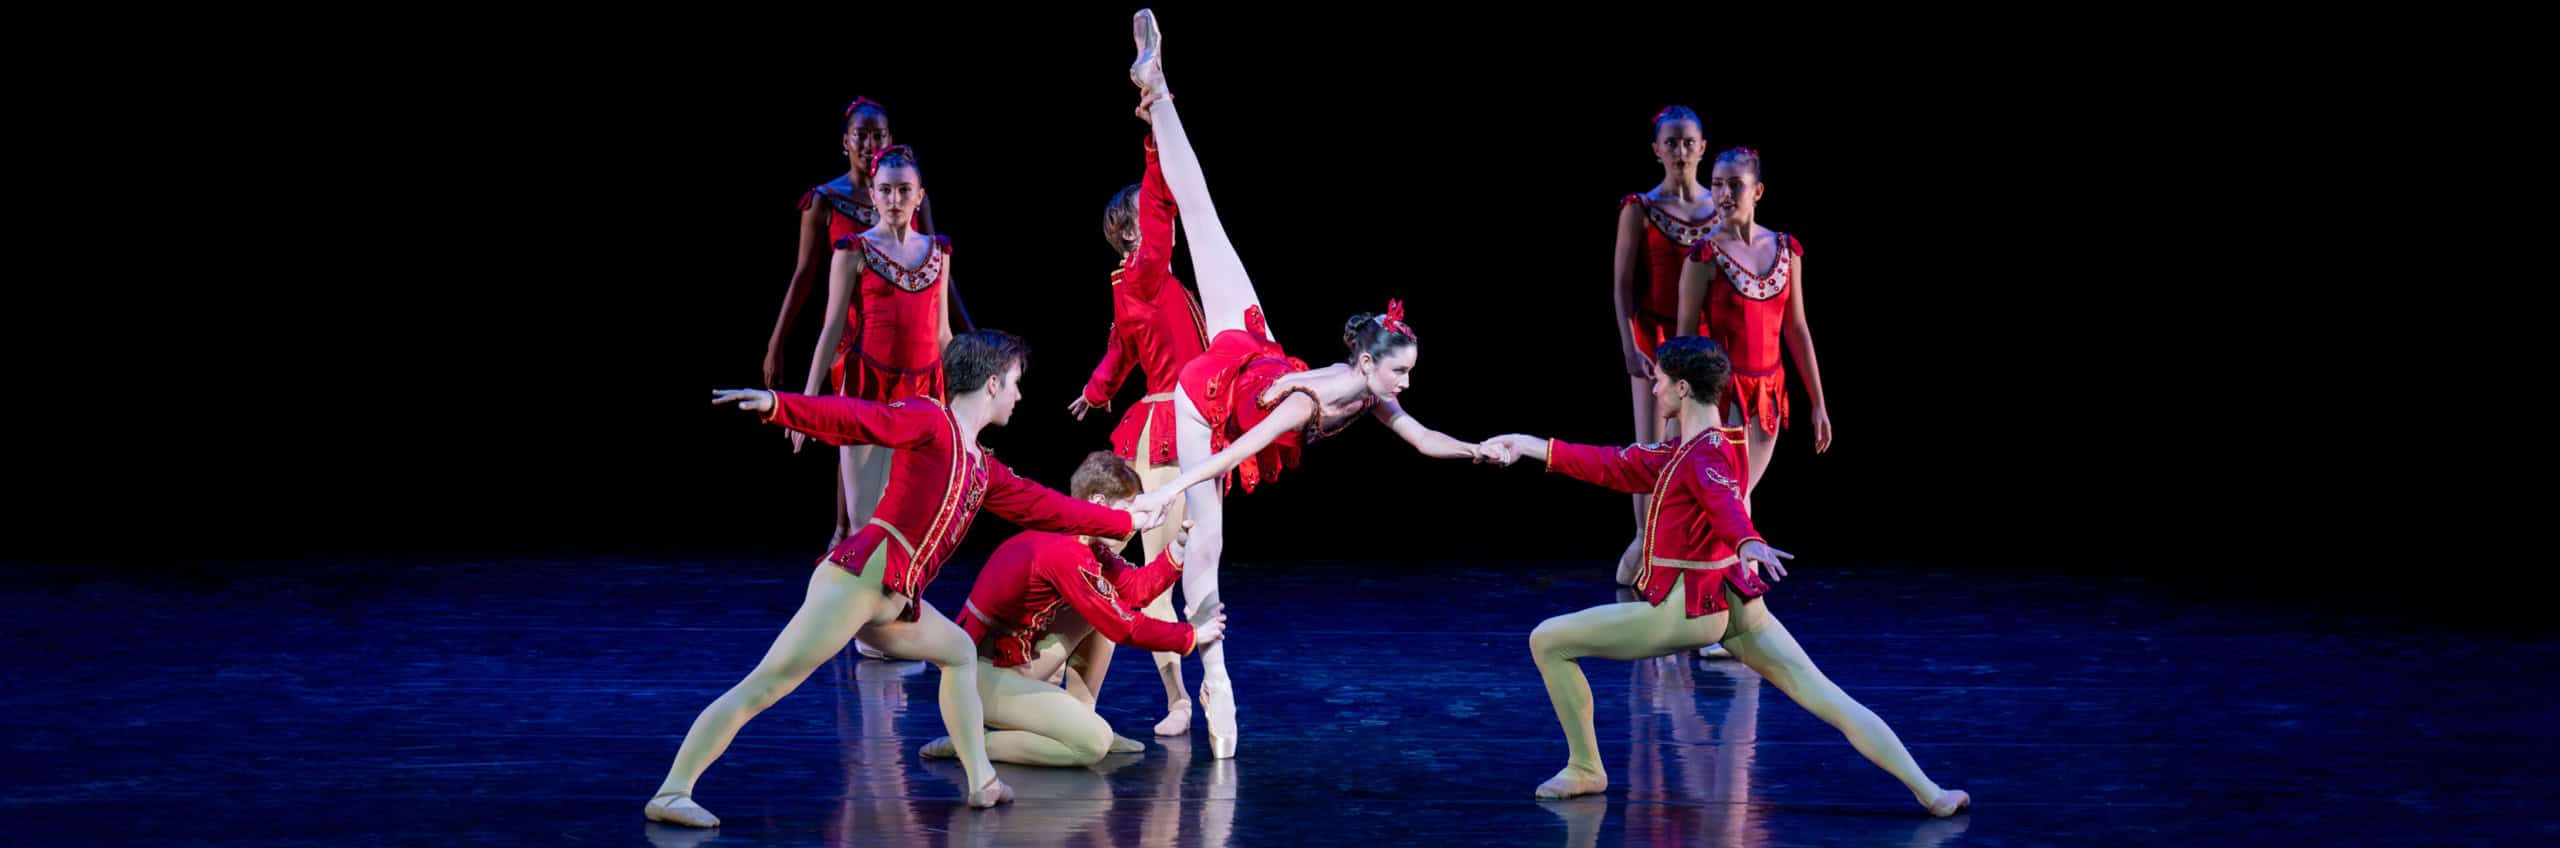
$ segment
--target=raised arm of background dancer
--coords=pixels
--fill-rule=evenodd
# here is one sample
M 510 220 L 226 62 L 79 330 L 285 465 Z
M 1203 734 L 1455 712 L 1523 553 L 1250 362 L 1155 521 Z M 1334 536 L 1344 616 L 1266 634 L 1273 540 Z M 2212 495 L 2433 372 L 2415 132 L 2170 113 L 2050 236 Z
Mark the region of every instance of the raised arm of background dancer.
M 1420 453 L 1428 457 L 1463 459 L 1475 457 L 1478 446 L 1441 433 L 1422 424 L 1392 400 L 1383 400 L 1371 408 L 1371 414 L 1410 444 Z
M 1317 412 L 1316 403 L 1304 392 L 1292 391 L 1260 423 L 1237 438 L 1226 448 L 1195 468 L 1187 469 L 1174 483 L 1141 496 L 1141 504 L 1148 498 L 1159 498 L 1166 502 L 1200 483 L 1221 478 L 1247 458 L 1255 455 L 1282 435 L 1303 427 Z
M 1645 217 L 1639 204 L 1628 203 L 1621 206 L 1613 268 L 1613 300 L 1627 373 L 1634 378 L 1650 379 L 1653 367 L 1640 341 L 1634 338 L 1633 323 L 1638 275 L 1642 273 Z
M 1143 529 L 1132 512 L 1111 508 L 1073 497 L 1016 475 L 1003 463 L 990 457 L 986 461 L 989 480 L 983 504 L 985 510 L 1024 528 L 1071 534 L 1119 538 Z
M 1171 265 L 1179 207 L 1164 177 L 1161 158 L 1151 134 L 1143 142 L 1146 164 L 1137 201 L 1140 237 L 1122 284 L 1133 286 L 1131 294 L 1143 301 L 1151 302 L 1172 277 Z
M 1549 471 L 1621 492 L 1634 494 L 1651 492 L 1674 450 L 1667 444 L 1640 444 L 1617 448 L 1572 443 L 1550 439 L 1542 450 L 1533 448 L 1525 452 L 1531 455 L 1543 454 Z
M 820 275 L 827 271 L 829 251 L 825 218 L 828 210 L 814 193 L 803 202 L 799 252 L 780 312 L 769 340 L 762 368 L 765 388 L 770 389 L 783 378 L 782 356 L 789 336 L 812 293 L 821 288 Z
M 1109 564 L 1120 557 L 1107 551 L 1096 551 L 1104 559 L 1100 575 L 1084 569 L 1096 565 L 1095 558 L 1058 545 L 1035 554 L 1034 567 L 1097 632 L 1111 642 L 1146 650 L 1190 654 L 1198 632 L 1187 622 L 1159 620 L 1146 615 L 1138 607 L 1155 594 L 1139 594 L 1109 578 L 1113 570 L 1133 572 L 1156 571 L 1158 567 L 1139 569 L 1121 564 L 1118 570 Z M 1097 576 L 1111 583 L 1112 595 L 1105 595 L 1091 578 Z M 1179 567 L 1161 569 L 1178 575 Z M 1164 587 L 1153 587 L 1159 594 Z
M 1832 431 L 1820 371 L 1806 317 L 1806 298 L 1801 246 L 1794 246 L 1790 276 L 1791 291 L 1783 331 L 1788 352 L 1798 365 L 1798 375 L 1813 405 L 1817 453 L 1827 452 L 1832 440 Z
M 859 307 L 854 288 L 863 268 L 862 253 L 858 250 L 837 250 L 833 253 L 828 274 L 828 296 L 825 317 L 803 393 L 809 395 L 819 395 L 827 378 L 830 362 L 846 333 L 854 331 L 848 326 L 848 310 Z
M 773 391 L 773 409 L 762 417 L 765 421 L 818 438 L 822 442 L 838 446 L 858 444 L 877 445 L 901 449 L 920 449 L 932 446 L 948 428 L 945 412 L 937 405 L 926 401 L 883 403 L 836 395 L 816 396 Z

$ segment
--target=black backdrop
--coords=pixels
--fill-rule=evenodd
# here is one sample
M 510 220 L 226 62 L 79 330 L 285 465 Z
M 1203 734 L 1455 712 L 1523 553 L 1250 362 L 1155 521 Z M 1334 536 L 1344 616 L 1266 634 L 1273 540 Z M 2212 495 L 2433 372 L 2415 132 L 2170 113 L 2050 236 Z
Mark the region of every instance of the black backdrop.
M 609 555 L 741 552 L 786 564 L 812 554 L 828 532 L 830 458 L 789 454 L 773 430 L 703 402 L 710 387 L 750 385 L 791 264 L 798 193 L 841 172 L 839 109 L 857 93 L 886 103 L 898 141 L 918 147 L 939 225 L 957 241 L 957 281 L 979 323 L 1025 335 L 1035 348 L 1021 412 L 986 441 L 1025 474 L 1056 483 L 1111 427 L 1062 412 L 1099 354 L 1110 311 L 1100 207 L 1141 169 L 1124 9 L 865 8 L 834 22 L 778 21 L 746 32 L 658 19 L 369 28 L 159 77 L 152 108 L 86 103 L 151 125 L 80 135 L 147 178 L 88 196 L 136 281 L 75 286 L 67 313 L 112 327 L 47 346 L 47 369 L 79 398 L 39 417 L 61 428 L 20 457 L 43 481 L 17 534 L 18 559 L 228 569 L 375 555 L 512 552 Z M 1617 198 L 1655 183 L 1646 118 L 1672 101 L 1706 114 L 1711 148 L 1750 144 L 1767 155 L 1764 221 L 1807 244 L 1809 305 L 1839 436 L 1830 456 L 1812 455 L 1803 400 L 1757 503 L 1763 530 L 1810 563 L 1902 561 L 1975 568 L 2161 574 L 2220 557 L 2211 583 L 2280 589 L 2339 566 L 2318 532 L 2250 533 L 2234 548 L 2211 538 L 2278 513 L 2325 428 L 2287 426 L 2293 444 L 2259 442 L 2252 423 L 2311 413 L 2296 349 L 2242 316 L 2301 295 L 2288 280 L 2233 285 L 2255 237 L 2196 235 L 2160 225 L 2178 209 L 2185 135 L 2210 134 L 2215 174 L 2276 154 L 2225 129 L 2268 107 L 2196 96 L 2198 86 L 2064 39 L 2008 40 L 1949 21 L 1887 39 L 1805 39 L 1806 22 L 1626 12 L 1371 19 L 1295 7 L 1239 16 L 1170 5 L 1167 69 L 1227 222 L 1287 347 L 1314 361 L 1337 356 L 1340 321 L 1400 297 L 1427 343 L 1406 406 L 1429 424 L 1469 439 L 1515 430 L 1595 442 L 1629 436 L 1606 277 Z M 1626 499 L 1537 473 L 1422 460 L 1382 428 L 1362 424 L 1232 512 L 1238 559 L 1606 560 L 1633 531 Z M 819 319 L 813 304 L 789 358 L 796 383 Z M 992 519 L 963 556 L 990 549 L 1005 530 Z

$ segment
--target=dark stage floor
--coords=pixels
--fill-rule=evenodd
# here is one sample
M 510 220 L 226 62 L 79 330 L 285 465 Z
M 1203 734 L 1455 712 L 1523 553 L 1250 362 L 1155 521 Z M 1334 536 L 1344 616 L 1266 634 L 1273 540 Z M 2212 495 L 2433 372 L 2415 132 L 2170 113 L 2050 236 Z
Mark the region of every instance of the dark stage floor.
M 9 657 L 1 687 L 13 785 L 0 795 L 9 844 L 800 844 L 1277 846 L 1306 844 L 1609 845 L 2552 844 L 2560 835 L 2548 680 L 2560 641 L 2435 632 L 2376 605 L 2349 617 L 2222 601 L 2140 580 L 1957 573 L 1805 561 L 1770 604 L 1833 679 L 1891 723 L 1935 779 L 1974 793 L 1975 812 L 1934 821 L 1833 731 L 1739 664 L 1694 660 L 1588 661 L 1613 788 L 1605 798 L 1539 803 L 1530 791 L 1563 763 L 1564 747 L 1524 641 L 1543 617 L 1614 599 L 1603 564 L 1234 563 L 1227 581 L 1243 734 L 1239 759 L 1211 761 L 1201 720 L 1189 740 L 1153 740 L 1163 693 L 1142 652 L 1120 653 L 1101 706 L 1118 729 L 1152 746 L 1085 771 L 999 767 L 1021 800 L 992 812 L 963 809 L 958 767 L 917 758 L 920 743 L 941 733 L 930 667 L 839 659 L 751 725 L 696 793 L 727 822 L 712 833 L 645 824 L 640 813 L 694 713 L 751 667 L 798 601 L 806 573 L 799 563 L 601 560 L 310 565 L 303 577 L 164 577 L 0 582 Z M 928 595 L 943 610 L 957 607 L 976 565 L 956 563 Z

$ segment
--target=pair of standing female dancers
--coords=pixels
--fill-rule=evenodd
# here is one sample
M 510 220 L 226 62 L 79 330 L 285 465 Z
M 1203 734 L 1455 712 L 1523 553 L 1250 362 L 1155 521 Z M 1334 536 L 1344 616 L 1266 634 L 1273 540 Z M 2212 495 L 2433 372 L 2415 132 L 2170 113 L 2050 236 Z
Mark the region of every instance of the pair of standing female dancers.
M 1216 333 L 1204 351 L 1180 367 L 1171 400 L 1179 471 L 1169 485 L 1133 499 L 1128 529 L 1152 527 L 1179 496 L 1196 524 L 1182 580 L 1191 607 L 1217 605 L 1217 560 L 1223 548 L 1223 499 L 1231 473 L 1250 490 L 1296 462 L 1305 443 L 1345 428 L 1363 412 L 1379 418 L 1426 455 L 1507 463 L 1521 456 L 1566 457 L 1560 470 L 1629 492 L 1651 491 L 1638 583 L 1648 599 L 1551 619 L 1531 639 L 1572 752 L 1567 769 L 1539 789 L 1542 797 L 1568 797 L 1606 788 L 1590 723 L 1589 693 L 1573 660 L 1592 655 L 1632 659 L 1736 637 L 1741 658 L 1850 737 L 1863 753 L 1903 779 L 1934 814 L 1949 815 L 1967 799 L 1929 783 L 1882 722 L 1827 683 L 1761 605 L 1757 568 L 1782 578 L 1781 555 L 1753 537 L 1741 506 L 1750 463 L 1723 425 L 1719 403 L 1733 377 L 1720 345 L 1687 337 L 1658 348 L 1649 395 L 1690 437 L 1679 445 L 1639 445 L 1615 452 L 1509 437 L 1479 446 L 1432 431 L 1405 414 L 1395 399 L 1408 387 L 1418 350 L 1399 303 L 1381 315 L 1355 317 L 1346 327 L 1349 361 L 1311 370 L 1273 343 L 1257 296 L 1222 228 L 1161 72 L 1159 31 L 1146 11 L 1136 19 L 1140 57 L 1134 68 L 1166 185 L 1193 237 L 1204 329 Z M 1236 746 L 1234 694 L 1219 642 L 1205 649 L 1202 705 L 1210 717 L 1213 752 L 1232 757 Z M 845 439 L 865 434 L 838 421 L 814 422 L 810 399 L 746 391 L 723 393 L 719 400 L 812 420 L 784 424 Z M 709 817 L 685 795 L 708 758 L 680 756 L 665 790 L 650 805 L 651 817 L 691 824 Z M 954 710 L 952 664 L 945 664 L 945 719 L 965 765 L 983 763 L 977 709 Z M 984 411 L 992 396 L 1008 415 L 1020 370 L 1017 356 L 1011 370 L 974 388 L 965 408 Z M 970 768 L 972 805 L 1004 800 L 1003 784 Z M 904 585 L 872 591 L 914 616 L 913 569 Z M 879 414 L 876 403 L 825 410 L 846 421 Z M 717 702 L 696 724 L 696 736 L 723 706 Z M 859 572 L 840 547 L 830 561 Z M 1665 603 L 1677 588 L 1685 601 L 1675 613 Z M 721 748 L 737 726 L 716 731 Z M 955 443 L 974 446 L 974 427 Z M 1060 531 L 1111 535 L 1069 526 Z
M 1808 393 L 1817 454 L 1831 447 L 1831 422 L 1805 310 L 1802 247 L 1793 237 L 1760 226 L 1757 206 L 1765 193 L 1757 151 L 1736 147 L 1715 157 L 1704 185 L 1697 176 L 1706 149 L 1704 122 L 1693 109 L 1676 105 L 1660 110 L 1653 119 L 1653 153 L 1664 169 L 1664 179 L 1652 190 L 1622 197 L 1613 275 L 1614 302 L 1639 442 L 1659 442 L 1674 434 L 1674 421 L 1652 399 L 1653 349 L 1674 336 L 1703 334 L 1719 343 L 1732 360 L 1733 372 L 1723 392 L 1725 418 L 1744 428 L 1750 472 L 1744 486 L 1745 504 L 1775 455 L 1776 437 L 1789 418 L 1781 349 L 1796 361 Z M 1631 586 L 1641 565 L 1641 536 L 1622 554 L 1616 581 Z M 1640 530 L 1650 496 L 1639 494 L 1634 499 Z

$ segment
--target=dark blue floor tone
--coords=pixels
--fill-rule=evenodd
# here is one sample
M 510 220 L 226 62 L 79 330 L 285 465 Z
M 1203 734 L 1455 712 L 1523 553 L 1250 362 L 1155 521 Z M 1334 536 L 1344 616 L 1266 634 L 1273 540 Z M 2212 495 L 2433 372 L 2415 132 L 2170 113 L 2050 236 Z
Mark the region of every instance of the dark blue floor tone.
M 1937 822 L 1832 731 L 1739 664 L 1670 659 L 1633 663 L 1587 660 L 1613 787 L 1605 798 L 1538 803 L 1530 791 L 1563 763 L 1564 747 L 1524 641 L 1541 618 L 1614 599 L 1605 564 L 1463 566 L 1248 563 L 1232 566 L 1227 585 L 1244 732 L 1240 759 L 1210 761 L 1202 720 L 1189 740 L 1153 740 L 1162 691 L 1142 652 L 1121 652 L 1104 693 L 1104 715 L 1151 750 L 1080 771 L 999 766 L 1021 800 L 989 813 L 961 808 L 959 769 L 915 754 L 940 728 L 930 667 L 839 659 L 747 728 L 696 794 L 728 823 L 711 833 L 646 824 L 639 814 L 695 713 L 752 666 L 798 602 L 806 571 L 795 563 L 600 561 L 345 566 L 311 577 L 0 584 L 9 657 L 0 685 L 11 778 L 0 798 L 10 844 L 797 844 L 1282 846 L 1307 844 L 1562 845 L 2550 844 L 2559 837 L 2547 679 L 2560 644 L 2414 630 L 2379 603 L 2361 618 L 2251 609 L 2123 579 L 1991 576 L 1805 562 L 1770 604 L 1827 673 L 1892 724 L 1934 778 L 1975 795 L 1977 811 Z M 928 597 L 954 609 L 975 566 L 955 564 Z

